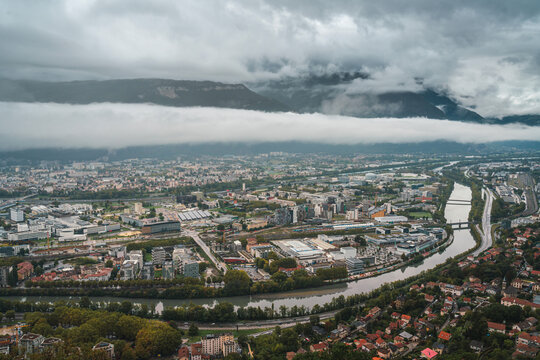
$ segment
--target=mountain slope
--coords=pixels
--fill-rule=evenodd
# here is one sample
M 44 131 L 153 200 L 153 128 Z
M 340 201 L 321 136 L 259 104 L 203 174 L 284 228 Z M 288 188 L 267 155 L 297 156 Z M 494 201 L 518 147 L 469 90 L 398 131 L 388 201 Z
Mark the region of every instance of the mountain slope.
M 439 108 L 445 114 L 445 118 L 451 120 L 455 120 L 477 122 L 484 122 L 484 118 L 482 116 L 475 112 L 460 106 L 449 98 L 443 95 L 438 94 L 432 90 L 427 90 L 419 94 L 431 104 Z
M 502 117 L 501 119 L 487 119 L 492 123 L 502 124 L 519 123 L 526 125 L 533 126 L 540 126 L 540 115 L 528 114 L 530 115 L 514 115 Z
M 270 111 L 288 111 L 288 107 L 274 100 L 266 98 L 250 90 L 242 84 L 229 84 L 207 81 L 184 81 L 160 79 L 131 79 L 127 80 L 87 81 L 59 82 L 49 82 L 0 80 L 0 101 L 41 102 L 48 102 L 78 104 L 86 104 L 98 102 L 129 103 L 151 103 L 170 106 L 205 106 Z
M 420 92 L 404 91 L 398 91 L 375 93 L 368 89 L 362 90 L 362 80 L 369 79 L 369 75 L 358 72 L 353 73 L 340 73 L 324 76 L 310 76 L 282 79 L 274 81 L 249 84 L 256 92 L 285 104 L 299 112 L 317 112 L 364 117 L 423 117 L 464 121 L 479 122 L 485 121 L 482 116 L 472 111 L 460 106 L 449 98 L 430 90 Z M 354 91 L 347 90 L 354 80 L 355 82 Z

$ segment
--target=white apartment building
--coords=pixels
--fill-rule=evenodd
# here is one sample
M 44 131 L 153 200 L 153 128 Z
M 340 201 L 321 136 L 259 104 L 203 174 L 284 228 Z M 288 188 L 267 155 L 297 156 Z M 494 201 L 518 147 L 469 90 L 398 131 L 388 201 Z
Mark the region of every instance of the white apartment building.
M 11 208 L 10 211 L 10 220 L 17 222 L 23 222 L 24 220 L 24 213 L 22 209 L 16 208 Z

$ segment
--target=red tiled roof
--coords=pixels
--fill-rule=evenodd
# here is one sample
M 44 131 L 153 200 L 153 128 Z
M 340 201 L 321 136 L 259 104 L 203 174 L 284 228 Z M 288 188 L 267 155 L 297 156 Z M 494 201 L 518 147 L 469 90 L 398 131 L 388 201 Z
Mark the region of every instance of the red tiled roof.
M 22 269 L 26 269 L 28 270 L 33 269 L 33 265 L 29 262 L 22 262 L 17 265 L 17 266 L 19 270 Z
M 368 342 L 367 341 L 366 339 L 359 339 L 357 342 L 355 339 L 355 343 L 356 343 L 358 348 L 362 347 L 364 345 Z
M 326 350 L 327 346 L 325 343 L 320 343 L 316 344 L 313 344 L 311 345 L 314 351 L 321 351 Z
M 430 359 L 434 358 L 437 354 L 438 353 L 429 348 L 427 348 L 423 350 L 422 349 L 421 354 L 428 359 Z
M 450 340 L 451 336 L 452 335 L 444 331 L 442 331 L 440 332 L 438 337 L 443 340 L 447 341 Z
M 540 308 L 540 305 L 531 302 L 526 300 L 512 297 L 503 297 L 501 300 L 501 304 L 507 303 L 511 303 L 513 305 L 525 306 L 529 306 L 533 308 Z
M 537 344 L 540 344 L 540 337 L 532 335 L 526 332 L 523 332 L 519 334 L 518 338 L 526 340 L 528 342 L 533 342 Z
M 488 328 L 500 331 L 505 331 L 506 327 L 504 324 L 493 322 L 487 322 Z

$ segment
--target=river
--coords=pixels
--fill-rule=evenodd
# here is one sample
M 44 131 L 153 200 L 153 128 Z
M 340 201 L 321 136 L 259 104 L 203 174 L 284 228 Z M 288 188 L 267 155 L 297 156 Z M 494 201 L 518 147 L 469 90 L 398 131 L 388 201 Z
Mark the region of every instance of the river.
M 269 307 L 273 305 L 276 310 L 282 305 L 289 307 L 296 305 L 310 308 L 316 304 L 321 305 L 330 301 L 335 297 L 342 295 L 346 296 L 369 292 L 385 283 L 401 280 L 416 275 L 425 270 L 429 270 L 439 264 L 444 263 L 447 259 L 455 256 L 475 246 L 475 242 L 468 229 L 454 230 L 454 242 L 441 253 L 436 253 L 417 265 L 395 270 L 382 275 L 350 282 L 310 289 L 282 293 L 247 296 L 231 297 L 216 299 L 195 299 L 173 300 L 119 298 L 99 297 L 91 297 L 92 301 L 103 302 L 128 300 L 134 303 L 144 303 L 156 307 L 156 311 L 160 312 L 164 307 L 175 306 L 191 302 L 196 304 L 213 306 L 219 301 L 226 301 L 238 306 Z M 471 208 L 470 204 L 460 205 L 454 205 L 448 204 L 445 209 L 445 217 L 448 222 L 466 221 Z M 456 183 L 449 199 L 471 200 L 472 196 L 470 188 Z M 52 302 L 62 299 L 70 299 L 67 297 L 28 296 L 30 297 L 8 297 L 14 300 L 23 300 L 35 302 L 44 301 Z

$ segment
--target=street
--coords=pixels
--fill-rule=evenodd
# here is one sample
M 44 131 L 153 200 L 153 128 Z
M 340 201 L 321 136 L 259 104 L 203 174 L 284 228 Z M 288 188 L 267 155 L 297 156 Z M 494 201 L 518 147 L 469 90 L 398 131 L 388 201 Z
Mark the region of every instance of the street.
M 538 204 L 536 199 L 536 195 L 533 187 L 532 186 L 525 189 L 524 192 L 526 200 L 526 208 L 522 215 L 524 216 L 528 216 L 534 214 L 538 211 Z
M 210 249 L 202 239 L 201 239 L 196 231 L 185 229 L 187 230 L 183 230 L 184 233 L 189 236 L 193 238 L 197 245 L 201 247 L 201 248 L 215 265 L 217 269 L 223 271 L 224 275 L 227 271 L 227 266 L 223 263 L 217 260 L 213 254 L 212 253 Z

